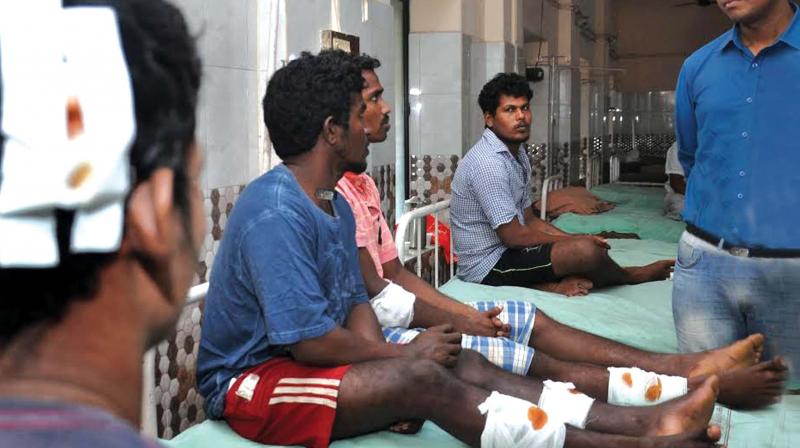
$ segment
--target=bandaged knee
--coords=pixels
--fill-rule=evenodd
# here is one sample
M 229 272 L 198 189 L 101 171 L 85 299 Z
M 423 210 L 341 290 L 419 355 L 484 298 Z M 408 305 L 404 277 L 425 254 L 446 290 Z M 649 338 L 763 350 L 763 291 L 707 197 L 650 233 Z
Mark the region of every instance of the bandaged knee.
M 577 390 L 573 383 L 565 383 L 546 380 L 539 400 L 538 405 L 551 418 L 581 429 L 585 428 L 587 418 L 590 410 L 595 400 Z
M 549 417 L 544 410 L 528 401 L 505 395 L 493 391 L 490 396 L 478 407 L 481 414 L 486 416 L 486 422 L 481 438 L 481 448 L 520 448 L 524 447 L 549 448 L 562 448 L 565 442 L 566 430 L 564 423 L 560 421 Z
M 685 395 L 688 390 L 688 383 L 686 378 L 682 377 L 657 374 L 653 372 L 648 372 L 635 367 L 629 368 L 621 368 L 609 367 L 608 400 L 609 404 L 624 406 L 645 406 L 654 405 Z
M 400 286 L 389 281 L 387 286 L 383 290 L 369 301 L 378 319 L 379 324 L 383 327 L 397 327 L 408 328 L 414 317 L 414 303 L 416 299 L 415 295 Z

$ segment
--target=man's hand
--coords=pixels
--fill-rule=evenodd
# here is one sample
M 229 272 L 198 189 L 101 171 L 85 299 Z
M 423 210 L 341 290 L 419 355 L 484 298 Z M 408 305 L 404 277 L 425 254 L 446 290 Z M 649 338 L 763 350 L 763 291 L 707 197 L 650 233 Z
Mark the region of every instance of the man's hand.
M 490 310 L 483 312 L 476 311 L 460 318 L 456 325 L 456 330 L 462 333 L 470 335 L 492 337 L 509 337 L 511 326 L 503 322 L 497 317 L 503 310 L 501 305 Z
M 451 367 L 455 365 L 457 361 L 457 357 L 461 350 L 461 334 L 454 332 L 453 326 L 448 324 L 431 327 L 426 331 L 421 333 L 407 345 L 410 357 L 432 360 L 446 367 Z
M 594 244 L 601 248 L 608 250 L 610 249 L 610 246 L 605 238 L 600 237 L 595 235 L 586 234 L 584 235 L 575 235 L 575 238 L 588 239 Z

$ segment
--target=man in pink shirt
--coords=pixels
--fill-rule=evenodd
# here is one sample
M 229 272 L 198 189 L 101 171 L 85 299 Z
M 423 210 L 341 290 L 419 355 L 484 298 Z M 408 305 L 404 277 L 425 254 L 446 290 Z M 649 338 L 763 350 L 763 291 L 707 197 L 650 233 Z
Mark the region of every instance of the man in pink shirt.
M 591 389 L 589 377 L 608 375 L 605 367 L 635 365 L 646 370 L 689 378 L 689 383 L 713 366 L 711 370 L 719 373 L 722 386 L 720 401 L 733 406 L 759 407 L 772 403 L 780 394 L 780 388 L 761 387 L 770 384 L 782 385 L 786 368 L 782 360 L 772 360 L 756 364 L 755 360 L 762 349 L 763 339 L 762 335 L 753 335 L 718 351 L 681 355 L 649 353 L 569 327 L 550 318 L 530 303 L 515 301 L 489 301 L 462 303 L 443 294 L 405 268 L 399 260 L 392 234 L 381 211 L 379 192 L 372 178 L 366 173 L 366 162 L 351 166 L 337 184 L 337 190 L 350 203 L 356 222 L 356 243 L 359 248 L 359 260 L 365 285 L 387 341 L 397 343 L 408 343 L 426 328 L 447 323 L 462 334 L 462 346 L 480 353 L 491 362 L 507 371 L 542 378 L 559 378 L 563 381 L 573 381 L 580 390 Z M 375 71 L 381 65 L 377 59 L 364 55 L 355 57 L 356 64 L 361 68 L 365 83 L 362 93 L 366 106 L 363 125 L 371 143 L 384 141 L 390 128 L 389 118 L 390 108 L 382 97 L 384 90 Z M 577 374 L 587 368 L 587 363 L 592 365 L 588 372 Z

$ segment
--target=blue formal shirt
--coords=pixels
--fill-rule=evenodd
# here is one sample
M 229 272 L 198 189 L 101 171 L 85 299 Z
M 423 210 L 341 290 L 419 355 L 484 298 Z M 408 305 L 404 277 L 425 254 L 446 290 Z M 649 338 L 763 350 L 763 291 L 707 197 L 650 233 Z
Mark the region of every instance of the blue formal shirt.
M 499 260 L 507 248 L 497 234 L 496 229 L 516 218 L 525 226 L 524 212 L 531 206 L 531 166 L 523 145 L 519 146 L 517 158 L 510 152 L 505 144 L 487 127 L 479 140 L 468 152 L 459 164 L 453 179 L 450 212 L 455 252 L 458 257 L 458 276 L 464 281 L 481 282 Z
M 739 29 L 735 27 L 694 53 L 685 61 L 679 77 L 676 95 L 676 118 L 680 160 L 685 170 L 688 181 L 683 217 L 688 222 L 737 246 L 791 249 L 800 249 L 800 120 L 800 27 L 797 4 L 792 3 L 795 18 L 777 41 L 754 56 L 742 42 Z
M 338 194 L 333 201 L 335 216 L 328 215 L 313 203 L 301 188 L 286 165 L 279 165 L 247 186 L 233 209 L 211 272 L 209 291 L 205 303 L 197 371 L 199 389 L 205 400 L 206 414 L 212 418 L 222 418 L 224 401 L 230 380 L 246 370 L 277 356 L 287 356 L 286 346 L 324 335 L 344 323 L 354 305 L 368 301 L 358 262 L 354 219 L 347 201 Z

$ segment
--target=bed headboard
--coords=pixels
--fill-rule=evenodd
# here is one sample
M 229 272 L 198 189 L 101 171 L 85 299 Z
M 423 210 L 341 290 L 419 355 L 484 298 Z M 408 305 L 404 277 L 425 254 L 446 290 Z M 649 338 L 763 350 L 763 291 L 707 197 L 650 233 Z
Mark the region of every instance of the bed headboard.
M 544 179 L 541 192 L 540 209 L 540 217 L 543 221 L 547 219 L 547 208 L 548 196 L 550 192 L 563 188 L 563 178 L 559 175 L 554 175 Z
M 447 221 L 445 217 L 449 216 L 450 199 L 414 209 L 403 214 L 398 222 L 395 238 L 395 242 L 400 262 L 404 264 L 408 261 L 416 258 L 416 274 L 421 277 L 422 269 L 422 258 L 424 254 L 432 251 L 434 257 L 432 286 L 439 288 L 441 281 L 440 268 L 438 263 L 441 244 L 439 240 L 440 236 L 438 231 L 434 231 L 432 235 L 427 234 L 425 217 L 432 214 L 434 218 L 434 229 L 439 229 L 439 223 Z M 454 262 L 449 263 L 450 278 L 454 273 Z M 449 248 L 453 248 L 451 231 L 449 238 Z

